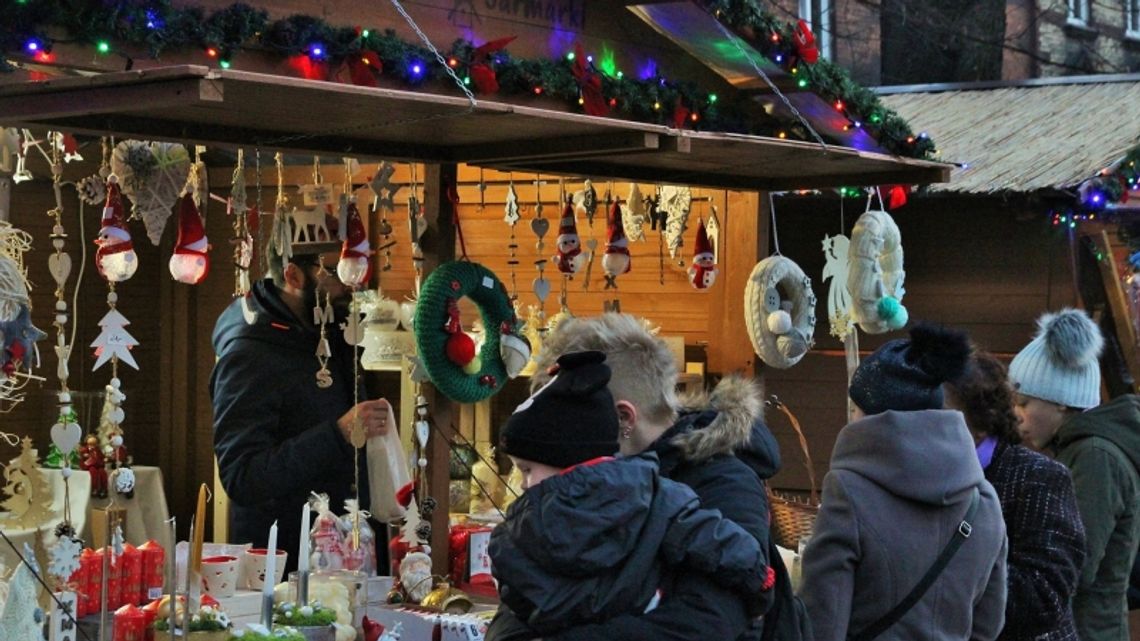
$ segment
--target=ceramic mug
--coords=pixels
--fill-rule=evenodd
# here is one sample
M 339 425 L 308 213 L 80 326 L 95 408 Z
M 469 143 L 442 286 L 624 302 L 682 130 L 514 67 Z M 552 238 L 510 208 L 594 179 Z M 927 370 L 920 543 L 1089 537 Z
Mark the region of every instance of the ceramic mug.
M 243 553 L 241 561 L 241 574 L 239 582 L 242 587 L 257 591 L 262 590 L 264 586 L 267 556 L 267 548 L 250 548 Z M 272 584 L 276 585 L 282 581 L 287 557 L 287 551 L 277 548 L 275 570 Z
M 237 586 L 239 557 L 222 555 L 203 558 L 201 562 L 201 572 L 204 591 L 216 598 L 226 598 L 234 596 Z

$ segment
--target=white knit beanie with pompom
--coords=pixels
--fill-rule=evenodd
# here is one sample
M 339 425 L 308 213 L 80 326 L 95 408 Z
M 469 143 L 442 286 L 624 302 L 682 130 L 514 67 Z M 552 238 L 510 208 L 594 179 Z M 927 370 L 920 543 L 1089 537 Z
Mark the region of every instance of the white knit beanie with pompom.
M 1031 342 L 1016 355 L 1009 367 L 1009 377 L 1017 393 L 1079 409 L 1086 409 L 1100 405 L 1100 388 L 1101 378 L 1098 359 L 1104 346 L 1104 340 L 1100 329 L 1083 310 L 1064 309 L 1054 314 L 1045 314 L 1038 319 L 1038 333 Z

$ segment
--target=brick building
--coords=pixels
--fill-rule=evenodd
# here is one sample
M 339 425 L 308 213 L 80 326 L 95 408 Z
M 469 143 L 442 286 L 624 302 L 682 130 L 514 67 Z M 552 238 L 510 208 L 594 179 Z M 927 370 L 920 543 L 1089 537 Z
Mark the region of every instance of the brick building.
M 858 82 L 873 85 L 1005 80 L 1089 74 L 1140 72 L 1140 0 L 956 0 L 929 2 L 922 0 L 883 0 L 874 4 L 865 0 L 776 0 L 770 4 L 776 13 L 789 18 L 801 17 L 810 22 L 825 55 L 851 71 Z

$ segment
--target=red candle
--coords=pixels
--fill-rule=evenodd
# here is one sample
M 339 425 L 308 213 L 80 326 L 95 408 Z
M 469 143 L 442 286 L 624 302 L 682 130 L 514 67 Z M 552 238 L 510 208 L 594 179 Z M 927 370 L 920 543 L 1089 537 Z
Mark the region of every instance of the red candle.
M 143 584 L 143 556 L 136 547 L 128 543 L 124 545 L 123 552 L 119 559 L 121 566 L 122 603 L 138 604 L 145 602 L 146 596 Z
M 113 641 L 145 641 L 146 615 L 142 610 L 133 604 L 127 604 L 117 609 L 114 614 L 113 623 Z
M 165 552 L 161 545 L 152 539 L 139 546 L 138 550 L 142 553 L 143 575 L 143 592 L 142 596 L 144 601 L 161 597 L 163 593 L 164 582 Z
M 122 557 L 117 558 L 113 557 L 113 550 L 105 547 L 99 550 L 100 555 L 111 556 L 111 561 L 107 564 L 108 574 L 106 578 L 107 602 L 107 606 L 109 610 L 114 610 L 124 605 L 123 594 L 122 572 L 123 568 L 123 561 Z
M 100 608 L 101 598 L 103 551 L 96 551 L 89 548 L 81 554 L 80 561 L 85 580 L 85 584 L 81 596 L 80 603 L 84 615 L 96 613 Z

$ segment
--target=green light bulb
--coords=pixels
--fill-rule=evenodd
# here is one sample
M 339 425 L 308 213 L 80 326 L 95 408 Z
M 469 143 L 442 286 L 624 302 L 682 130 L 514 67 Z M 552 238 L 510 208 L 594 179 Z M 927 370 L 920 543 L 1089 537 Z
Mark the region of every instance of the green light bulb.
M 361 34 L 363 38 L 368 38 L 370 35 L 370 30 L 364 29 Z
M 219 63 L 220 67 L 224 69 L 228 69 L 231 67 L 231 63 L 227 60 L 220 60 Z
M 106 41 L 99 41 L 97 44 L 97 49 L 99 53 L 107 54 L 110 50 L 110 44 Z
M 708 99 L 710 103 L 716 103 L 718 99 L 718 98 L 717 94 L 713 93 L 711 94 L 710 94 Z
M 804 88 L 807 87 L 808 83 L 806 79 L 800 79 L 797 84 L 800 88 Z
M 575 54 L 574 52 L 570 52 L 566 55 L 567 60 L 573 61 L 575 58 Z

